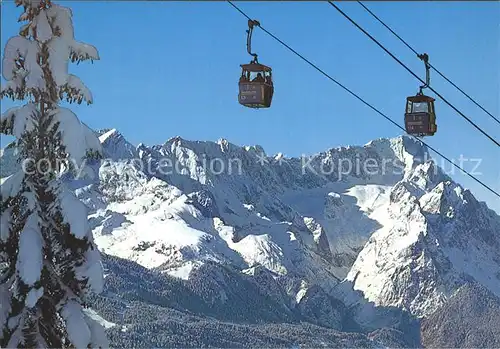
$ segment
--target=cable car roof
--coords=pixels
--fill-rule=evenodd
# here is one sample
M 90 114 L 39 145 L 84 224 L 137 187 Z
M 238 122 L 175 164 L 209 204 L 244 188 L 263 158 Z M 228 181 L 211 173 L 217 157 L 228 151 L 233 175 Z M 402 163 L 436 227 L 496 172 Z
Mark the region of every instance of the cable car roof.
M 435 100 L 434 98 L 421 94 L 417 94 L 419 95 L 411 96 L 407 97 L 407 100 L 413 103 L 430 102 L 434 102 Z
M 260 72 L 264 71 L 267 72 L 271 72 L 272 70 L 271 68 L 262 64 L 258 63 L 250 63 L 248 64 L 243 64 L 239 65 L 246 71 L 253 72 Z

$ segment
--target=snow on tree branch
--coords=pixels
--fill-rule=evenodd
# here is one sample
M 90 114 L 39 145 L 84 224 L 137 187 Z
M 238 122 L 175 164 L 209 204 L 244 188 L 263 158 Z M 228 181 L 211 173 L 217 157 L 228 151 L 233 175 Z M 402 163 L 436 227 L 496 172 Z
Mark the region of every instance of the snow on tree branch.
M 68 78 L 68 67 L 69 57 L 70 51 L 68 43 L 64 38 L 60 37 L 55 37 L 47 44 L 49 53 L 48 62 L 50 68 L 51 74 L 56 86 L 60 86 L 66 83 Z
M 77 279 L 82 280 L 87 279 L 90 287 L 93 292 L 97 293 L 101 293 L 103 289 L 104 285 L 104 269 L 100 257 L 100 253 L 95 244 L 91 236 L 90 236 L 92 247 L 93 248 L 86 251 L 85 256 L 87 262 L 86 264 L 76 268 L 76 275 Z
M 68 301 L 64 307 L 61 316 L 65 319 L 66 323 L 66 328 L 69 338 L 73 345 L 77 348 L 86 348 L 91 340 L 91 333 L 86 321 L 85 320 L 81 305 L 74 301 Z
M 8 313 L 10 312 L 11 308 L 11 293 L 10 289 L 12 285 L 12 282 L 6 282 L 1 284 L 0 285 L 0 305 L 1 303 L 0 310 L 0 327 L 3 327 L 8 317 Z
M 91 330 L 91 339 L 90 344 L 95 348 L 109 348 L 109 343 L 108 341 L 102 325 L 88 315 L 87 309 L 84 309 L 84 318 L 88 326 Z
M 11 108 L 1 115 L 0 120 L 0 133 L 2 134 L 11 135 L 19 139 L 21 138 L 24 132 L 33 130 L 35 126 L 34 121 L 38 114 L 37 106 L 33 103 L 29 103 L 21 107 L 17 107 Z
M 0 242 L 6 242 L 10 234 L 10 226 L 11 222 L 12 208 L 10 207 L 0 214 Z
M 11 80 L 6 82 L 1 84 L 3 85 L 0 87 L 0 98 L 4 98 L 7 97 L 13 100 L 21 100 L 25 99 L 26 95 L 24 76 L 17 76 Z
M 5 80 L 10 80 L 14 78 L 17 73 L 24 65 L 23 63 L 28 55 L 29 48 L 34 44 L 26 38 L 19 36 L 14 36 L 7 41 L 2 62 L 2 75 Z
M 25 85 L 27 89 L 37 89 L 41 91 L 46 91 L 46 85 L 42 69 L 38 63 L 38 56 L 40 52 L 40 48 L 36 42 L 27 39 L 21 36 L 14 36 L 7 41 L 2 62 L 2 75 L 5 80 L 9 81 L 15 78 L 19 75 L 22 75 L 25 81 Z
M 52 25 L 52 27 L 56 35 L 66 40 L 70 44 L 74 39 L 74 29 L 72 21 L 72 12 L 70 8 L 65 7 L 55 4 L 51 4 L 51 7 L 45 11 Z
M 92 95 L 90 91 L 87 87 L 81 80 L 81 79 L 74 75 L 69 74 L 67 78 L 67 83 L 62 86 L 60 90 L 60 98 L 63 99 L 66 94 L 66 100 L 70 103 L 77 102 L 75 103 L 81 104 L 82 101 L 86 101 L 88 105 L 93 102 Z
M 42 268 L 43 256 L 43 241 L 40 230 L 38 215 L 38 213 L 34 212 L 28 218 L 19 238 L 19 249 L 17 263 L 17 270 L 22 281 L 31 287 L 35 282 L 39 280 Z
M 36 40 L 42 43 L 49 41 L 53 37 L 52 29 L 50 25 L 45 11 L 40 11 L 38 15 L 34 19 L 32 23 L 31 28 L 35 28 L 33 36 Z
M 77 62 L 88 60 L 99 60 L 99 55 L 97 50 L 94 46 L 74 40 L 74 33 L 71 10 L 62 6 L 51 4 L 51 6 L 35 15 L 32 21 L 21 28 L 20 35 L 10 38 L 6 46 L 2 63 L 2 74 L 7 83 L 0 89 L 0 97 L 9 97 L 13 99 L 23 99 L 30 95 L 37 96 L 47 90 L 44 74 L 39 63 L 39 56 L 42 52 L 40 44 L 45 44 L 49 52 L 48 61 L 51 76 L 58 88 L 57 93 L 60 99 L 65 99 L 71 103 L 75 102 L 79 104 L 83 101 L 92 104 L 92 96 L 89 90 L 80 79 L 73 75 L 68 74 L 68 61 Z M 38 0 L 29 4 L 40 3 Z M 26 20 L 28 15 L 21 19 Z
M 37 302 L 43 295 L 44 287 L 39 287 L 41 288 L 32 288 L 28 293 L 26 298 L 25 303 L 28 308 L 32 308 L 35 307 Z
M 59 207 L 61 208 L 61 212 L 63 216 L 63 222 L 69 224 L 71 234 L 80 239 L 87 238 L 91 230 L 87 220 L 88 212 L 87 208 L 74 194 L 74 193 L 68 190 L 61 190 L 58 195 Z
M 61 134 L 62 145 L 65 147 L 65 151 L 68 155 L 68 157 L 80 163 L 84 159 L 86 158 L 89 151 L 102 154 L 102 146 L 98 139 L 92 130 L 85 125 L 81 123 L 77 116 L 69 109 L 61 107 L 57 107 L 51 114 L 53 117 L 52 124 L 59 123 L 59 130 Z
M 92 45 L 76 41 L 74 38 L 74 30 L 72 22 L 72 13 L 70 9 L 56 5 L 53 5 L 47 12 L 47 16 L 52 19 L 55 30 L 59 33 L 61 38 L 66 41 L 70 50 L 70 58 L 72 62 L 77 62 L 87 60 L 99 60 L 99 55 L 97 49 Z
M 89 44 L 84 43 L 75 41 L 74 40 L 71 46 L 71 51 L 70 58 L 72 62 L 78 62 L 91 59 L 91 61 L 100 59 L 97 49 L 93 46 Z

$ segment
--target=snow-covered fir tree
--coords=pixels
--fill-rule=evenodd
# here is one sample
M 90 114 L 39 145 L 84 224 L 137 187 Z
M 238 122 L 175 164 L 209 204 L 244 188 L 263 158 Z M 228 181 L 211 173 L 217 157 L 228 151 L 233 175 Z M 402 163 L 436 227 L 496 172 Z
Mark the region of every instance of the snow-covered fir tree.
M 18 21 L 25 22 L 18 35 L 9 39 L 5 46 L 2 64 L 2 74 L 6 82 L 0 92 L 0 97 L 23 101 L 24 105 L 7 110 L 0 118 L 0 133 L 14 136 L 23 166 L 22 170 L 6 179 L 1 185 L 0 196 L 0 347 L 82 348 L 107 346 L 103 328 L 89 316 L 86 299 L 89 292 L 101 292 L 103 284 L 103 271 L 100 256 L 87 221 L 87 210 L 61 178 L 73 172 L 74 166 L 67 166 L 75 161 L 78 166 L 99 156 L 101 149 L 99 141 L 90 129 L 80 121 L 72 111 L 61 106 L 62 101 L 92 103 L 91 93 L 78 77 L 68 73 L 69 61 L 76 62 L 99 59 L 96 47 L 75 41 L 71 10 L 45 0 L 15 0 L 16 5 L 24 9 Z

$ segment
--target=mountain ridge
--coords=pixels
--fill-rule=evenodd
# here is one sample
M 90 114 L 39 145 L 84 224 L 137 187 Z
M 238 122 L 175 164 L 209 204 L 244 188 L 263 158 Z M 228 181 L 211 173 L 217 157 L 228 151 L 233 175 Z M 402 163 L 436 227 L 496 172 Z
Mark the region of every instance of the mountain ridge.
M 260 316 L 267 321 L 277 314 L 290 314 L 279 319 L 286 322 L 298 315 L 305 321 L 318 326 L 344 331 L 339 322 L 348 312 L 352 328 L 371 336 L 410 346 L 419 346 L 419 319 L 429 317 L 444 306 L 457 290 L 473 282 L 483 285 L 493 294 L 500 294 L 500 217 L 444 173 L 431 159 L 426 147 L 406 136 L 371 141 L 365 145 L 333 148 L 305 158 L 289 158 L 282 155 L 267 156 L 261 146 L 237 146 L 224 139 L 214 142 L 188 141 L 176 136 L 159 145 L 134 147 L 115 129 L 95 131 L 104 149 L 104 159 L 91 165 L 82 178 L 67 180 L 77 195 L 89 208 L 89 218 L 98 246 L 103 253 L 126 259 L 148 269 L 189 283 L 197 280 L 208 296 L 206 300 L 225 308 L 230 290 L 245 279 L 260 286 L 247 301 L 231 301 L 231 308 L 246 309 L 244 303 L 256 302 L 259 293 L 268 297 L 270 314 Z M 14 171 L 12 152 L 1 152 L 0 162 Z M 247 309 L 242 318 L 229 320 L 235 322 L 248 320 L 253 310 Z M 218 266 L 226 266 L 235 272 L 221 272 Z

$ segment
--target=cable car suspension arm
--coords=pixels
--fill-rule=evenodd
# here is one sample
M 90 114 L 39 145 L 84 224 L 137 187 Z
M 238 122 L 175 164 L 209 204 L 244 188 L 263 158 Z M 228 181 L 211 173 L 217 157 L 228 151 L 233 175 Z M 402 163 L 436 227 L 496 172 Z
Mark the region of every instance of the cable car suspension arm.
M 251 50 L 251 40 L 254 26 L 260 26 L 260 24 L 257 20 L 253 20 L 249 19 L 248 22 L 249 29 L 245 32 L 247 32 L 247 48 L 248 54 L 254 57 L 253 61 L 254 63 L 258 63 L 257 56 L 259 56 L 255 53 L 252 53 Z
M 424 62 L 426 70 L 426 81 L 424 85 L 420 86 L 420 90 L 419 94 L 422 94 L 422 90 L 429 87 L 430 85 L 430 69 L 431 67 L 429 63 L 429 58 L 428 54 L 424 53 L 425 54 L 419 54 L 418 57 L 419 58 Z

